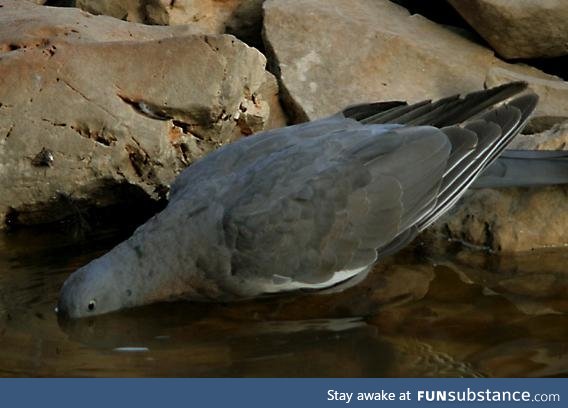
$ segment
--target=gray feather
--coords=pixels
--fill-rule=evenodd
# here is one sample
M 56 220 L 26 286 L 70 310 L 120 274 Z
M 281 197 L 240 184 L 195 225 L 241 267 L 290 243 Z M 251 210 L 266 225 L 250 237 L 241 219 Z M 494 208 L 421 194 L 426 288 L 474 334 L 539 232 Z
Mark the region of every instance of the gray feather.
M 568 184 L 568 152 L 564 151 L 511 151 L 509 150 L 496 160 L 495 163 L 488 167 L 474 183 L 471 188 L 525 187 L 543 186 L 557 184 Z

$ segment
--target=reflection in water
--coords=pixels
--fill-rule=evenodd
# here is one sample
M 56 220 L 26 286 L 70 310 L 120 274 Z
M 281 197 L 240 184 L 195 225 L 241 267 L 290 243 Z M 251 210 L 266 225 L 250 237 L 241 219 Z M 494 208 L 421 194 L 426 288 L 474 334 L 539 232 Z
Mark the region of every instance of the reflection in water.
M 418 376 L 568 376 L 568 276 L 563 268 L 568 257 L 568 251 L 534 253 L 526 256 L 505 258 L 491 257 L 470 252 L 424 258 L 410 251 L 384 263 L 360 286 L 339 294 L 278 297 L 231 304 L 205 304 L 173 303 L 156 305 L 95 318 L 58 322 L 53 310 L 61 283 L 74 269 L 107 250 L 125 236 L 108 229 L 79 241 L 67 235 L 26 231 L 0 235 L 0 376 L 7 376 Z

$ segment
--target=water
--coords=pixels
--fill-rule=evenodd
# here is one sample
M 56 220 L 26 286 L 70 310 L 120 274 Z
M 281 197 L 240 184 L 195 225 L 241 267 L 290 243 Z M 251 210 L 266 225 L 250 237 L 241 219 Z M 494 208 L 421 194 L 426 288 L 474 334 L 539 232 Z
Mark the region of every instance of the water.
M 568 262 L 568 250 L 539 252 L 515 257 L 497 257 L 470 251 L 420 253 L 409 251 L 387 261 L 361 286 L 340 294 L 275 298 L 235 304 L 201 305 L 186 303 L 162 304 L 99 317 L 59 323 L 53 311 L 61 284 L 73 270 L 110 249 L 129 232 L 110 228 L 90 233 L 82 238 L 56 231 L 25 230 L 14 233 L 0 233 L 0 376 L 324 376 L 341 377 L 364 376 L 468 376 L 568 376 L 568 370 Z M 422 300 L 411 300 L 428 292 Z

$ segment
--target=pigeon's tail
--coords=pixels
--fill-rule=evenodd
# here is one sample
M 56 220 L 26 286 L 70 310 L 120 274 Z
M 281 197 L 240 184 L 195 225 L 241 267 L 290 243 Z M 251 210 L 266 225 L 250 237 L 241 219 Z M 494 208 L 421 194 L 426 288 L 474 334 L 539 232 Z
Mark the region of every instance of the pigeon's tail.
M 536 151 L 514 150 L 506 150 L 492 165 L 488 167 L 474 183 L 471 188 L 526 187 L 541 186 L 561 184 L 568 184 L 568 151 Z

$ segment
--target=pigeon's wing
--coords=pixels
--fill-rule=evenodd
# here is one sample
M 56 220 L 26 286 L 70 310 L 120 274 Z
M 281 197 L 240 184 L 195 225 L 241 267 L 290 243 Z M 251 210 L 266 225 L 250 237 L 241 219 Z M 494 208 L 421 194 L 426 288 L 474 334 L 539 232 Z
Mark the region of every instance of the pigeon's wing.
M 537 95 L 529 94 L 499 103 L 526 88 L 526 84 L 510 84 L 506 86 L 469 95 L 464 98 L 454 97 L 433 103 L 428 101 L 410 106 L 398 105 L 374 114 L 361 107 L 351 113 L 362 123 L 368 115 L 368 126 L 325 134 L 311 144 L 306 140 L 266 159 L 269 166 L 253 167 L 255 178 L 250 190 L 239 187 L 245 197 L 226 210 L 224 223 L 229 245 L 233 250 L 232 266 L 234 274 L 243 276 L 242 282 L 263 282 L 265 292 L 305 287 L 322 288 L 342 281 L 361 272 L 379 257 L 392 253 L 408 243 L 419 232 L 434 222 L 458 200 L 472 182 L 501 152 L 527 121 L 537 102 Z M 445 125 L 440 129 L 430 126 L 404 126 L 387 130 L 374 123 L 382 123 L 378 118 L 400 121 L 408 120 Z
M 362 125 L 354 120 L 338 115 L 311 122 L 296 125 L 272 130 L 243 138 L 233 143 L 226 145 L 207 155 L 190 166 L 179 175 L 171 186 L 170 199 L 174 200 L 196 184 L 219 177 L 226 177 L 232 173 L 236 173 L 275 152 L 283 150 L 302 142 L 302 140 L 316 138 L 333 132 L 362 127 Z
M 415 232 L 402 235 L 384 251 L 388 253 L 410 241 L 415 235 L 433 223 L 458 200 L 475 180 L 497 157 L 505 148 L 516 134 L 523 128 L 537 104 L 538 98 L 535 94 L 529 93 L 509 99 L 515 95 L 526 90 L 527 84 L 523 82 L 513 82 L 486 90 L 471 93 L 464 96 L 456 95 L 433 102 L 428 100 L 411 105 L 400 104 L 373 111 L 372 106 L 360 106 L 358 112 L 350 116 L 363 124 L 376 124 L 395 123 L 407 126 L 436 126 L 450 137 L 455 148 L 471 150 L 471 156 L 454 155 L 454 163 L 449 163 L 436 205 L 430 212 L 421 212 L 422 220 L 413 220 L 414 224 L 409 226 Z
M 534 94 L 527 94 L 514 98 L 506 103 L 484 113 L 475 119 L 467 122 L 460 127 L 456 126 L 442 129 L 447 132 L 451 129 L 461 132 L 473 132 L 478 139 L 477 145 L 469 160 L 464 160 L 456 166 L 445 176 L 441 187 L 437 205 L 432 212 L 424 216 L 416 226 L 420 231 L 426 228 L 434 222 L 444 213 L 459 200 L 466 190 L 485 169 L 492 164 L 524 126 L 537 105 L 538 97 Z
M 199 160 L 179 175 L 171 186 L 170 199 L 174 200 L 194 185 L 216 177 L 223 177 L 235 172 L 274 152 L 287 148 L 306 139 L 317 137 L 336 131 L 341 131 L 356 128 L 362 125 L 374 124 L 427 125 L 441 127 L 454 125 L 525 89 L 527 84 L 520 82 L 503 85 L 488 90 L 471 93 L 463 97 L 456 95 L 433 102 L 429 100 L 410 105 L 405 102 L 394 101 L 360 104 L 349 107 L 333 116 L 310 122 L 264 132 L 244 138 L 218 149 Z
M 242 178 L 252 177 L 227 195 L 239 195 L 226 209 L 223 222 L 228 247 L 232 249 L 232 274 L 240 283 L 241 288 L 246 285 L 251 292 L 261 293 L 303 288 L 322 288 L 345 280 L 372 265 L 377 257 L 377 249 L 388 245 L 419 217 L 434 207 L 443 176 L 449 163 L 459 162 L 455 155 L 464 155 L 470 152 L 452 147 L 452 141 L 444 132 L 432 127 L 398 128 L 385 133 L 381 127 L 367 126 L 354 130 L 335 132 L 313 143 L 306 141 L 272 156 L 265 167 L 261 162 Z
M 385 102 L 380 102 L 366 103 L 354 105 L 344 109 L 340 113 L 343 117 L 352 119 L 358 121 L 362 121 L 382 113 L 394 110 L 396 108 L 403 108 L 409 105 L 405 102 L 401 101 L 387 101 Z

